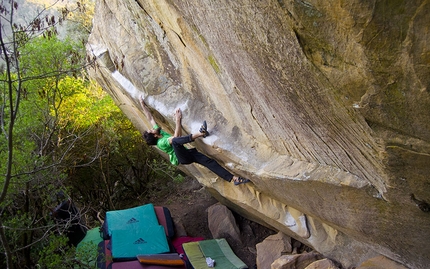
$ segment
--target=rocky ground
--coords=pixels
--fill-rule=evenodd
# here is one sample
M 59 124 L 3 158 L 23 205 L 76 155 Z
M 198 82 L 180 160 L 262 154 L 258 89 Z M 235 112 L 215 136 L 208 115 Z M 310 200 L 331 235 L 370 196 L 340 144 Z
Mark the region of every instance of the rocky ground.
M 180 228 L 180 233 L 193 237 L 201 237 L 212 240 L 213 236 L 209 228 L 208 217 L 208 208 L 218 203 L 198 182 L 190 177 L 186 177 L 183 183 L 175 183 L 170 180 L 157 185 L 161 188 L 154 191 L 139 203 L 151 203 L 157 206 L 163 206 L 169 209 L 174 220 Z M 231 211 L 233 215 L 240 232 L 240 243 L 230 238 L 226 238 L 235 254 L 247 265 L 249 269 L 257 269 L 256 263 L 257 255 L 256 245 L 264 240 L 271 235 L 279 234 L 275 231 L 251 221 Z M 295 254 L 304 254 L 291 260 L 297 268 L 304 268 L 311 263 L 317 260 L 320 262 L 316 268 L 343 268 L 341 264 L 324 258 L 324 257 L 305 245 L 290 237 L 290 243 L 292 257 Z M 379 268 L 406 268 L 382 256 L 377 256 L 374 261 L 369 260 L 371 264 L 378 264 Z M 271 240 L 267 241 L 259 247 L 260 263 L 264 257 L 265 253 L 260 253 L 262 249 L 266 250 L 268 244 L 276 244 L 271 236 Z M 129 207 L 135 206 L 135 204 L 130 204 Z M 289 251 L 284 254 L 290 253 Z
M 160 197 L 157 201 L 153 201 L 154 205 L 165 206 L 169 209 L 174 220 L 182 224 L 187 234 L 193 237 L 203 237 L 207 239 L 213 238 L 208 226 L 208 219 L 207 208 L 219 202 L 211 196 L 197 181 L 190 178 L 186 178 L 185 182 L 176 185 L 175 195 L 171 195 L 167 197 Z M 240 229 L 241 233 L 241 238 L 242 244 L 236 244 L 229 242 L 234 252 L 241 260 L 247 264 L 250 269 L 256 268 L 256 244 L 262 241 L 268 236 L 277 232 L 267 228 L 244 218 L 233 212 L 236 222 Z

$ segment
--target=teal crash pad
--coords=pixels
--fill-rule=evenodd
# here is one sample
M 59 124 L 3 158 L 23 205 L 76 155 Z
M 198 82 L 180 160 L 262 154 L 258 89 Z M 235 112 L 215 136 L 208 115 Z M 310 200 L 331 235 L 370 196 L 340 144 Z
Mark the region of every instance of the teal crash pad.
M 159 225 L 157 217 L 154 208 L 153 204 L 148 204 L 136 207 L 122 210 L 110 211 L 106 212 L 106 216 L 107 228 L 110 236 L 114 230 L 128 230 L 139 229 L 143 227 L 153 226 L 157 226 Z
M 142 254 L 155 254 L 166 253 L 170 251 L 163 225 L 143 227 L 138 229 L 124 230 L 113 230 L 111 235 L 112 253 L 113 260 L 124 260 L 137 259 L 137 255 Z

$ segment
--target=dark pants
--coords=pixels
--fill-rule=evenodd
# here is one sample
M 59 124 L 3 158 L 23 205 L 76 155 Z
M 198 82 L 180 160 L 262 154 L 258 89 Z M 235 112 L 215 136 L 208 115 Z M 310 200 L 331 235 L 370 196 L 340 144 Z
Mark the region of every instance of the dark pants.
M 206 167 L 220 177 L 229 182 L 233 179 L 233 175 L 221 166 L 214 160 L 199 152 L 195 148 L 191 149 L 187 149 L 182 145 L 192 142 L 192 134 L 187 136 L 177 137 L 173 138 L 172 143 L 173 148 L 180 164 L 184 164 L 184 165 L 193 163 L 197 163 L 202 165 Z

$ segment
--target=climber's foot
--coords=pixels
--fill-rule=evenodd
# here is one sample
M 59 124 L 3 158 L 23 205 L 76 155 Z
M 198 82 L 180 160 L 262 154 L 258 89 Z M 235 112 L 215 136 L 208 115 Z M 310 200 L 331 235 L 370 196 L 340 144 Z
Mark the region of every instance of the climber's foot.
M 250 180 L 245 178 L 240 177 L 236 177 L 232 180 L 234 180 L 234 185 L 237 185 L 246 183 L 251 182 Z
M 209 132 L 207 130 L 207 125 L 206 121 L 204 121 L 199 131 L 201 133 L 202 133 L 204 138 L 208 136 L 209 136 Z

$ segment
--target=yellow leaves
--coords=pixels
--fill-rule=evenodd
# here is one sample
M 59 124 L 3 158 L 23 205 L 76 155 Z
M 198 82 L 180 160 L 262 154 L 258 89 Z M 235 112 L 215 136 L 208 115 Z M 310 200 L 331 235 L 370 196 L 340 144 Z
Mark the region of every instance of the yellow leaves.
M 65 93 L 62 99 L 58 100 L 61 104 L 59 110 L 59 123 L 62 128 L 69 127 L 74 128 L 87 128 L 97 124 L 101 124 L 102 121 L 106 120 L 114 113 L 121 113 L 120 111 L 108 95 L 98 86 L 93 83 L 89 83 L 79 78 L 67 77 L 60 81 L 59 86 L 60 90 Z

